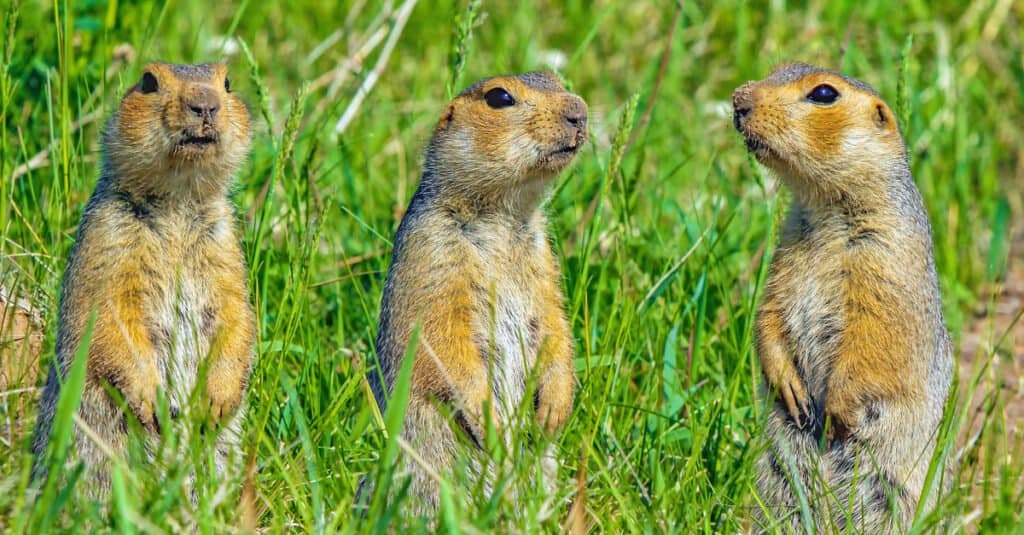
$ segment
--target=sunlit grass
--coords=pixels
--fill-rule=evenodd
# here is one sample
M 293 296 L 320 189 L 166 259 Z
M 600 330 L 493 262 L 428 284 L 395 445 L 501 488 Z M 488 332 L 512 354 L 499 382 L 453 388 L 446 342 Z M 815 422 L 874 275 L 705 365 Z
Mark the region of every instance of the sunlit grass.
M 255 460 L 260 526 L 272 531 L 357 531 L 399 522 L 394 508 L 380 502 L 359 522 L 351 511 L 360 476 L 385 474 L 401 451 L 363 382 L 376 331 L 377 309 L 395 227 L 418 182 L 421 152 L 449 95 L 487 75 L 554 68 L 591 106 L 592 144 L 555 183 L 547 208 L 576 341 L 578 384 L 575 412 L 555 446 L 563 468 L 553 510 L 539 488 L 525 486 L 538 462 L 534 455 L 497 451 L 510 484 L 525 488 L 517 503 L 465 491 L 472 481 L 451 481 L 439 526 L 471 532 L 523 530 L 561 531 L 581 463 L 585 463 L 588 521 L 603 532 L 735 532 L 748 525 L 763 406 L 757 403 L 760 375 L 752 349 L 753 314 L 788 195 L 748 157 L 731 124 L 729 95 L 741 82 L 763 77 L 775 63 L 797 59 L 840 69 L 873 85 L 898 112 L 916 178 L 933 221 L 935 249 L 949 328 L 957 340 L 988 285 L 1006 274 L 1010 230 L 1020 218 L 1024 70 L 1020 5 L 997 0 L 894 5 L 879 0 L 820 2 L 799 9 L 782 2 L 683 2 L 680 23 L 666 49 L 674 2 L 481 2 L 474 16 L 463 0 L 417 4 L 375 83 L 340 137 L 334 129 L 383 51 L 402 2 L 142 2 L 22 2 L 17 11 L 6 2 L 0 85 L 0 283 L 43 311 L 44 366 L 52 359 L 60 279 L 82 209 L 98 177 L 98 129 L 148 60 L 229 62 L 234 90 L 249 104 L 255 127 L 253 154 L 238 176 L 236 198 L 259 322 L 258 363 L 250 387 L 244 453 Z M 217 533 L 237 525 L 238 480 L 223 481 L 200 468 L 194 506 L 186 482 L 194 467 L 209 461 L 198 433 L 182 454 L 154 467 L 132 459 L 118 473 L 111 503 L 93 504 L 76 487 L 48 489 L 38 501 L 26 500 L 34 402 L 17 415 L 11 399 L 36 396 L 30 392 L 0 397 L 0 531 L 92 530 Z M 964 382 L 950 408 L 944 449 L 962 460 L 954 491 L 941 505 L 953 529 L 1019 532 L 1023 463 L 1000 411 L 1006 395 L 989 392 L 979 413 L 966 405 L 976 384 Z M 670 57 L 653 103 L 661 54 Z M 985 429 L 976 441 L 965 441 L 971 427 Z M 981 377 L 980 357 L 966 377 Z M 934 529 L 936 518 L 921 519 L 922 530 Z

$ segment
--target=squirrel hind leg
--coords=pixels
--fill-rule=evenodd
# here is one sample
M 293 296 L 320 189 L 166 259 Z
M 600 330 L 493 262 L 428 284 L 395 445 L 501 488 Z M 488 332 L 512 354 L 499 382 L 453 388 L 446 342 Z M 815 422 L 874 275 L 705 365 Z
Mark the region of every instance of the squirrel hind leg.
M 822 483 L 825 479 L 820 461 L 819 440 L 805 429 L 797 428 L 785 410 L 777 405 L 769 414 L 765 429 L 767 445 L 757 463 L 757 492 L 766 509 L 755 506 L 753 514 L 756 525 L 768 532 L 802 532 L 805 519 L 800 514 L 798 490 L 808 499 L 814 517 L 810 520 L 816 524 L 822 521 L 817 515 L 827 510 L 820 501 L 823 495 Z
M 408 478 L 407 504 L 405 508 L 412 516 L 430 516 L 436 514 L 440 503 L 438 478 L 452 478 L 458 438 L 452 421 L 445 417 L 439 409 L 430 402 L 411 400 L 405 416 L 405 423 L 401 437 L 416 454 L 412 456 L 409 451 L 403 451 L 399 454 L 402 459 L 399 470 L 391 479 L 390 492 L 392 494 L 403 487 Z M 381 489 L 374 489 L 371 481 L 367 489 L 371 493 Z M 367 495 L 368 503 L 371 498 Z
M 909 490 L 891 471 L 891 466 L 870 447 L 871 441 L 858 437 L 837 445 L 823 458 L 829 472 L 829 483 L 834 495 L 836 510 L 835 521 L 837 525 L 853 527 L 857 532 L 882 533 L 905 531 L 913 518 L 916 501 Z
M 90 423 L 90 437 L 78 425 L 74 425 L 73 438 L 75 452 L 86 468 L 85 477 L 79 484 L 89 497 L 98 498 L 109 496 L 112 461 L 108 452 L 123 456 L 127 454 L 128 438 L 128 424 L 127 419 L 132 417 L 123 412 L 121 408 L 111 400 L 104 389 L 95 385 L 86 384 L 79 409 L 79 417 L 84 421 Z
M 855 476 L 852 470 L 835 476 L 839 478 L 833 481 L 831 487 L 833 491 L 838 514 L 834 517 L 837 526 L 849 525 L 857 532 L 872 533 L 892 533 L 905 531 L 909 528 L 915 512 L 916 504 L 907 489 L 883 472 L 867 473 L 862 469 Z

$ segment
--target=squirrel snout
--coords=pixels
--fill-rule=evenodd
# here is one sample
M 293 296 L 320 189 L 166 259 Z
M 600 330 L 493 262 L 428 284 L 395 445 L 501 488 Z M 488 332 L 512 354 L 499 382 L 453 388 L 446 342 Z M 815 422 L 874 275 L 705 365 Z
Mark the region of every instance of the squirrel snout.
M 217 94 L 211 88 L 203 87 L 197 87 L 186 96 L 183 103 L 186 108 L 194 115 L 205 120 L 213 120 L 220 108 L 220 100 Z
M 582 130 L 586 128 L 587 124 L 587 108 L 585 103 L 579 98 L 575 96 L 568 104 L 563 112 L 563 120 L 568 126 Z
M 741 130 L 743 120 L 752 110 L 754 103 L 753 95 L 748 83 L 735 91 L 732 98 L 734 110 L 733 118 L 734 126 L 737 130 Z

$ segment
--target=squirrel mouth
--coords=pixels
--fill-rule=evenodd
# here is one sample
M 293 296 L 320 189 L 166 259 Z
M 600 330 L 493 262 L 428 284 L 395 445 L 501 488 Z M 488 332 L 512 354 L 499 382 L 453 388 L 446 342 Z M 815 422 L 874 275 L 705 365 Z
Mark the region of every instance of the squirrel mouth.
M 573 135 L 557 140 L 552 144 L 554 150 L 541 154 L 538 163 L 538 167 L 558 172 L 574 160 L 576 156 L 585 145 L 586 140 L 585 133 L 585 129 L 575 131 Z
M 573 145 L 564 145 L 546 154 L 541 160 L 541 165 L 550 168 L 559 170 L 567 165 L 574 159 L 582 145 L 578 143 Z
M 776 155 L 775 151 L 760 138 L 750 133 L 743 132 L 746 149 L 759 158 Z
M 574 155 L 581 147 L 580 143 L 575 145 L 567 145 L 556 150 L 550 154 L 554 156 L 561 155 Z
M 201 146 L 213 144 L 217 142 L 217 138 L 214 136 L 186 136 L 179 141 L 179 145 L 186 145 Z
M 745 146 L 749 152 L 757 152 L 763 150 L 767 148 L 762 141 L 753 136 L 747 135 L 745 138 Z
M 218 136 L 214 134 L 197 135 L 189 132 L 184 132 L 177 144 L 179 148 L 196 148 L 201 149 L 216 144 L 218 141 Z

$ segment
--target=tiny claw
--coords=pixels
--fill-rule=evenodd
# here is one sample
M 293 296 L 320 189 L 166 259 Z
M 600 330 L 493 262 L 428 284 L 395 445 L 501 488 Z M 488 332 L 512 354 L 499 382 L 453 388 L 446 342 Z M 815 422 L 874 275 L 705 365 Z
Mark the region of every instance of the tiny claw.
M 852 432 L 849 426 L 834 414 L 830 414 L 828 417 L 828 426 L 827 441 L 830 448 L 835 443 L 841 443 L 848 440 L 852 433 Z
M 798 428 L 803 429 L 803 423 L 801 419 L 801 411 L 798 409 L 794 394 L 789 386 L 785 386 L 782 390 L 783 397 L 788 411 L 795 422 Z
M 809 424 L 813 424 L 814 419 L 809 408 L 809 399 L 799 379 L 784 382 L 780 385 L 779 390 L 782 399 L 788 412 L 798 429 L 802 429 Z
M 160 425 L 156 414 L 150 407 L 144 406 L 140 406 L 135 410 L 133 411 L 139 424 L 147 431 L 153 434 L 160 434 Z
M 226 407 L 223 403 L 211 402 L 207 415 L 207 422 L 210 429 L 216 428 L 227 413 Z

